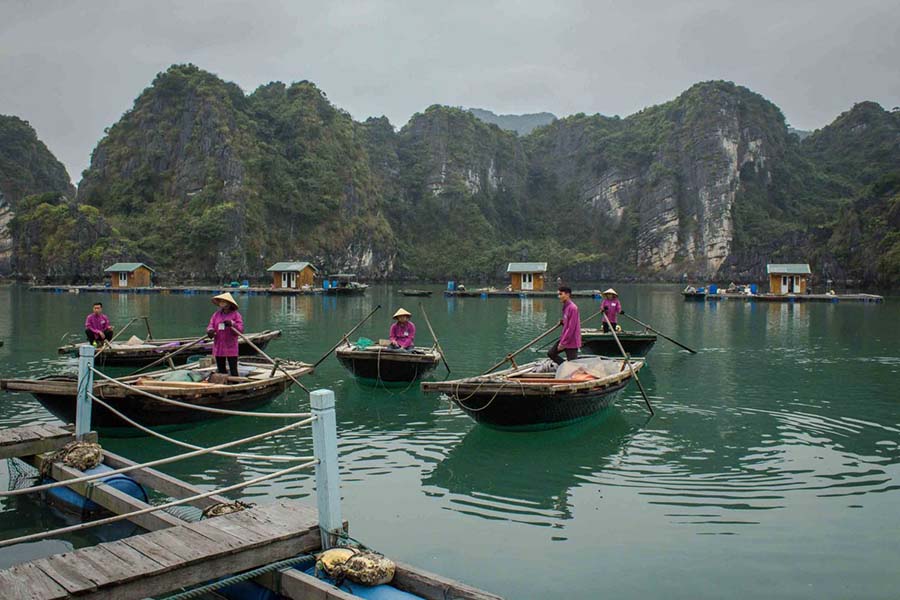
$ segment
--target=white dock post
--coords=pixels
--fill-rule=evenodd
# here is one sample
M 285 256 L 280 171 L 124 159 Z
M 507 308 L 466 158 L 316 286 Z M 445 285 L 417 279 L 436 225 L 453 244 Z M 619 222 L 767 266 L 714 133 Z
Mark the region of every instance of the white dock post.
M 325 389 L 311 391 L 310 396 L 312 412 L 316 419 L 312 425 L 314 453 L 319 462 L 316 466 L 316 482 L 318 517 L 323 549 L 328 549 L 334 546 L 337 540 L 336 534 L 343 531 L 341 511 L 340 482 L 338 465 L 337 434 L 334 391 Z
M 77 440 L 81 440 L 85 434 L 91 431 L 91 423 L 92 401 L 88 394 L 93 391 L 93 372 L 95 349 L 91 344 L 86 344 L 79 347 L 78 379 L 77 388 L 75 435 Z

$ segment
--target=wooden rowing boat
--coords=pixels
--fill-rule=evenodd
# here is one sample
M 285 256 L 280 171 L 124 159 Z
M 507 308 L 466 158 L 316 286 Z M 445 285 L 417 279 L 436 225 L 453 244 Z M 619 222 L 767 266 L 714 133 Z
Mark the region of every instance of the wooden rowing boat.
M 230 378 L 228 383 L 162 381 L 159 377 L 172 373 L 171 369 L 118 378 L 116 380 L 162 397 L 197 405 L 235 410 L 252 410 L 266 403 L 286 390 L 293 382 L 283 370 L 274 370 L 271 364 L 262 358 L 248 357 L 239 361 L 239 378 Z M 95 395 L 140 424 L 147 426 L 173 425 L 218 418 L 223 415 L 173 405 L 147 396 L 95 376 L 93 391 Z M 0 388 L 12 392 L 29 392 L 51 413 L 64 422 L 74 422 L 76 410 L 77 378 L 71 375 L 54 375 L 36 379 L 0 379 Z M 95 402 L 92 412 L 92 426 L 96 428 L 113 427 L 129 427 L 121 419 Z M 279 365 L 295 378 L 313 371 L 312 365 L 295 361 L 280 361 Z M 207 367 L 195 363 L 178 368 L 174 371 L 195 373 L 204 378 L 215 371 L 215 367 Z
M 335 352 L 337 358 L 342 365 L 362 381 L 375 384 L 409 383 L 425 377 L 433 371 L 441 361 L 442 355 L 436 348 L 421 349 L 411 352 L 390 349 L 379 345 L 363 348 L 348 342 L 338 347 Z
M 405 296 L 418 297 L 429 297 L 432 295 L 432 291 L 427 290 L 409 289 L 407 290 L 400 290 L 400 293 Z
M 598 329 L 585 328 L 581 330 L 582 350 L 600 356 L 621 357 L 621 352 L 612 333 L 604 333 Z M 632 356 L 646 356 L 657 341 L 657 335 L 646 331 L 625 331 L 616 334 L 626 353 Z
M 98 348 L 96 363 L 104 366 L 141 366 L 151 364 L 166 354 L 175 352 L 181 347 L 195 341 L 196 338 L 169 338 L 167 339 L 150 339 L 142 341 L 138 344 L 130 344 L 126 342 L 114 342 L 104 349 Z M 211 340 L 197 344 L 171 357 L 175 364 L 185 364 L 190 356 L 211 355 L 213 345 Z M 281 330 L 267 330 L 262 332 L 246 334 L 246 337 L 262 350 L 270 341 L 281 336 Z M 58 354 L 77 355 L 81 346 L 87 345 L 87 341 L 58 347 Z M 243 356 L 255 355 L 256 351 L 244 340 L 239 339 L 239 354 Z
M 553 372 L 545 372 L 546 361 L 537 361 L 488 375 L 438 382 L 424 382 L 420 384 L 422 391 L 444 393 L 475 421 L 497 429 L 512 430 L 536 430 L 562 427 L 584 419 L 611 407 L 618 392 L 624 388 L 633 377 L 624 360 L 599 357 L 591 357 L 568 361 L 570 368 L 580 366 L 590 369 L 593 378 L 574 378 L 556 379 Z M 643 366 L 643 361 L 635 359 L 632 363 L 636 372 Z

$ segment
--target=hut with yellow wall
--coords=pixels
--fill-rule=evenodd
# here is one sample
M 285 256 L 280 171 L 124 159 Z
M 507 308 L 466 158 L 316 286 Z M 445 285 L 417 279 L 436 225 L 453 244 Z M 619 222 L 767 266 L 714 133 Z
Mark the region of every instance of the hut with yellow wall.
M 143 263 L 115 263 L 103 271 L 111 275 L 111 280 L 110 284 L 112 288 L 149 287 L 152 285 L 152 279 L 153 269 Z
M 779 295 L 798 294 L 803 294 L 807 293 L 811 271 L 809 264 L 767 264 L 767 272 L 769 279 L 769 289 L 771 294 Z
M 512 290 L 517 291 L 540 291 L 544 290 L 545 275 L 547 271 L 547 262 L 512 262 L 508 264 L 507 272 L 510 276 Z
M 273 287 L 277 289 L 297 289 L 305 285 L 312 286 L 317 272 L 316 268 L 308 262 L 290 261 L 292 262 L 278 262 L 266 270 L 273 274 Z

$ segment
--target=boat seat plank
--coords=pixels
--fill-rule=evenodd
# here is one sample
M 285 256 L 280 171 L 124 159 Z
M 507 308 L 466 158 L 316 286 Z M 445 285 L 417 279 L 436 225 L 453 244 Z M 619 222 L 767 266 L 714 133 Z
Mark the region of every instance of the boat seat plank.
M 25 598 L 37 600 L 55 600 L 69 597 L 68 591 L 46 573 L 32 563 L 28 563 L 15 566 L 0 572 L 0 599 L 7 600 L 19 600 Z

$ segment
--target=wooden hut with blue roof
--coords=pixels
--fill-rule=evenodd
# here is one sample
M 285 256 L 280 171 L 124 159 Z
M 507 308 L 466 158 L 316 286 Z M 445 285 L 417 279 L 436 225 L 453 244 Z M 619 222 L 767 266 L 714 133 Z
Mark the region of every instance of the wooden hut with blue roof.
M 267 269 L 267 272 L 273 273 L 273 287 L 277 289 L 281 288 L 286 289 L 297 289 L 305 285 L 313 286 L 317 270 L 310 262 L 290 261 L 276 263 Z
M 544 289 L 545 272 L 547 272 L 547 262 L 512 262 L 508 264 L 507 272 L 511 278 L 511 287 L 513 291 L 540 291 Z
M 111 288 L 148 287 L 152 286 L 152 279 L 153 269 L 143 263 L 131 263 L 124 262 L 120 263 L 115 263 L 103 271 L 111 275 Z
M 767 264 L 767 272 L 769 279 L 769 285 L 770 293 L 776 295 L 803 294 L 807 293 L 811 271 L 809 264 Z

